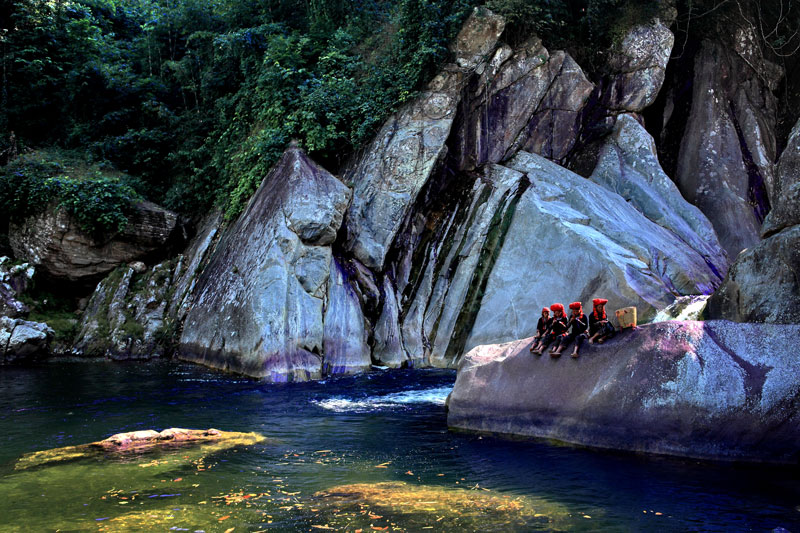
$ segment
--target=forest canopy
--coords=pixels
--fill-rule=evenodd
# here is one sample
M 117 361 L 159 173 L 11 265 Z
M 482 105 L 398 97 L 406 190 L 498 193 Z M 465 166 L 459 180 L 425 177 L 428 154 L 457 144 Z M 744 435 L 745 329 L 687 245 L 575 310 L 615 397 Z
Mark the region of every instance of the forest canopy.
M 0 172 L 0 202 L 6 214 L 25 214 L 30 206 L 54 195 L 80 210 L 78 199 L 99 190 L 117 215 L 108 218 L 106 230 L 119 224 L 120 199 L 146 198 L 186 214 L 199 214 L 215 204 L 235 217 L 290 140 L 295 139 L 318 161 L 335 173 L 346 158 L 366 142 L 389 115 L 418 91 L 448 57 L 448 44 L 474 5 L 485 4 L 509 19 L 508 39 L 522 39 L 534 32 L 584 58 L 591 68 L 592 54 L 612 43 L 623 26 L 651 16 L 662 6 L 658 0 L 282 0 L 7 0 L 0 8 L 0 42 L 2 57 L 2 93 L 0 97 L 0 165 L 29 148 L 57 147 L 82 154 L 96 171 L 87 181 L 102 179 L 102 186 L 59 178 L 58 163 L 40 160 L 17 161 Z M 694 16 L 734 12 L 741 0 L 679 2 L 684 24 Z M 788 29 L 798 17 L 775 12 L 780 27 L 769 39 L 779 52 L 793 53 Z M 103 165 L 125 173 L 102 173 Z

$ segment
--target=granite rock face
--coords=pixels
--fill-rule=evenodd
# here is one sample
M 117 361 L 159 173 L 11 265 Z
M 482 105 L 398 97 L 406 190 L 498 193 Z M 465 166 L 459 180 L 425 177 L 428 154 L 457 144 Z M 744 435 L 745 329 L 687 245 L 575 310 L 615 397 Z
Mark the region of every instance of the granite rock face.
M 620 195 L 651 221 L 670 231 L 701 255 L 712 270 L 716 271 L 720 280 L 727 272 L 728 260 L 711 223 L 699 209 L 685 200 L 675 184 L 664 172 L 659 163 L 654 140 L 632 113 L 618 116 L 613 130 L 600 151 L 598 164 L 589 179 Z
M 326 353 L 325 342 L 326 332 L 359 335 L 357 318 L 352 313 L 355 293 L 347 289 L 344 278 L 330 275 L 333 258 L 331 247 L 350 199 L 350 190 L 336 178 L 315 164 L 298 148 L 291 147 L 264 180 L 245 211 L 220 240 L 193 291 L 180 340 L 179 358 L 275 381 L 316 379 L 326 372 L 353 372 L 369 368 L 371 363 L 368 352 L 351 353 L 348 346 L 331 346 L 331 354 Z M 336 316 L 325 314 L 326 306 L 338 309 Z
M 149 202 L 141 202 L 136 204 L 125 229 L 106 240 L 100 241 L 82 231 L 75 220 L 62 208 L 51 208 L 39 215 L 12 224 L 9 232 L 10 242 L 16 258 L 27 261 L 36 266 L 40 274 L 50 279 L 70 282 L 89 283 L 103 277 L 119 265 L 139 259 L 159 250 L 169 241 L 176 229 L 178 218 L 176 214 Z
M 713 224 L 723 246 L 732 260 L 743 250 L 758 243 L 761 224 L 775 197 L 774 161 L 776 157 L 775 125 L 776 101 L 771 91 L 780 77 L 780 70 L 761 57 L 766 74 L 762 75 L 751 68 L 752 62 L 744 59 L 752 50 L 742 43 L 742 50 L 731 50 L 716 42 L 704 41 L 695 59 L 691 111 L 682 139 L 678 157 L 676 181 L 684 197 L 702 210 Z
M 529 354 L 530 339 L 477 347 L 463 357 L 453 392 L 449 399 L 448 425 L 454 428 L 538 437 L 596 447 L 720 460 L 797 463 L 800 440 L 797 405 L 800 400 L 800 384 L 796 378 L 800 367 L 793 345 L 784 339 L 800 336 L 800 325 L 737 324 L 725 321 L 703 322 L 662 322 L 627 331 L 602 346 L 583 348 L 580 359 L 540 357 Z
M 611 80 L 604 92 L 605 103 L 612 110 L 631 112 L 639 112 L 654 102 L 664 81 L 666 68 L 674 42 L 674 36 L 663 22 L 657 19 L 651 23 L 640 25 L 631 29 L 612 52 L 609 63 L 612 73 Z
M 532 38 L 514 51 L 507 44 L 499 47 L 480 75 L 471 79 L 460 105 L 452 144 L 457 167 L 461 170 L 472 170 L 485 164 L 501 162 L 520 149 L 536 152 L 555 160 L 563 159 L 575 143 L 580 123 L 579 115 L 594 88 L 575 61 L 564 51 L 549 52 L 538 38 Z
M 446 153 L 445 143 L 451 130 L 464 83 L 483 57 L 493 50 L 504 27 L 503 20 L 485 10 L 478 9 L 468 19 L 457 38 L 454 48 L 457 64 L 447 66 L 429 84 L 422 94 L 399 111 L 385 123 L 371 144 L 345 173 L 344 181 L 353 186 L 353 200 L 347 212 L 347 247 L 364 266 L 381 271 L 388 250 L 416 200 L 419 193 Z
M 12 363 L 31 359 L 38 356 L 47 355 L 50 344 L 56 334 L 47 324 L 15 319 L 0 315 L 0 364 Z
M 779 160 L 777 176 L 780 195 L 776 200 L 776 205 L 767 217 L 762 228 L 763 241 L 740 254 L 730 269 L 724 283 L 711 299 L 708 306 L 710 316 L 740 322 L 797 323 L 800 315 L 800 215 L 798 209 L 800 205 L 800 121 L 793 129 L 787 145 Z
M 518 201 L 501 249 L 486 283 L 479 310 L 466 345 L 467 349 L 480 344 L 526 337 L 534 333 L 535 320 L 542 306 L 554 302 L 588 301 L 600 294 L 609 300 L 608 310 L 635 305 L 642 321 L 683 295 L 712 293 L 722 280 L 699 253 L 674 233 L 650 220 L 622 197 L 539 156 L 520 151 L 508 164 L 510 168 L 525 174 L 531 184 Z

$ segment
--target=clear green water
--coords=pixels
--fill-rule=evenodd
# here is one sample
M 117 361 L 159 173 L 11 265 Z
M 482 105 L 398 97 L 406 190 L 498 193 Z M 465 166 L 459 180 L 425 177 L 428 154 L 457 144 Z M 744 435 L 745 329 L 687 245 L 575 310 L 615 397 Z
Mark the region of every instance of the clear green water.
M 733 466 L 644 457 L 448 432 L 443 401 L 456 376 L 452 372 L 427 370 L 381 372 L 318 383 L 269 385 L 190 365 L 161 362 L 153 363 L 54 363 L 28 368 L 0 369 L 0 531 L 262 531 L 737 531 L 800 530 L 800 477 L 795 469 Z M 165 427 L 209 428 L 261 433 L 270 439 L 259 445 L 216 451 L 185 449 L 118 458 L 84 459 L 15 471 L 16 460 L 25 453 L 95 441 L 118 432 Z

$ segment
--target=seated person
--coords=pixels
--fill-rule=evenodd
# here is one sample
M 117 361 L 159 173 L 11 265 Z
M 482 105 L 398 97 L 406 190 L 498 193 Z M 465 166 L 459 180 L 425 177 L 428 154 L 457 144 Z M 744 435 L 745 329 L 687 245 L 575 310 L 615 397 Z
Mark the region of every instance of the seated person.
M 564 308 L 562 304 L 558 303 L 555 303 L 550 306 L 550 310 L 552 311 L 554 316 L 551 320 L 550 326 L 543 336 L 534 352 L 538 355 L 542 355 L 543 352 L 547 347 L 551 343 L 559 336 L 566 335 L 567 327 L 567 320 L 564 314 Z
M 559 356 L 566 346 L 574 340 L 576 341 L 574 349 L 571 358 L 577 358 L 579 349 L 582 344 L 583 340 L 587 338 L 586 333 L 588 326 L 588 319 L 582 310 L 582 304 L 579 302 L 574 302 L 569 305 L 571 313 L 567 326 L 571 329 L 567 335 L 557 338 L 555 342 L 556 350 L 552 355 Z
M 615 329 L 608 319 L 604 308 L 608 300 L 600 298 L 593 299 L 593 311 L 589 316 L 589 344 L 596 342 L 600 345 L 606 340 L 614 335 Z
M 537 323 L 537 330 L 536 334 L 533 339 L 533 342 L 530 348 L 530 352 L 533 352 L 536 346 L 539 341 L 544 335 L 549 328 L 551 324 L 552 320 L 550 317 L 550 312 L 549 308 L 545 307 L 542 310 L 542 314 Z

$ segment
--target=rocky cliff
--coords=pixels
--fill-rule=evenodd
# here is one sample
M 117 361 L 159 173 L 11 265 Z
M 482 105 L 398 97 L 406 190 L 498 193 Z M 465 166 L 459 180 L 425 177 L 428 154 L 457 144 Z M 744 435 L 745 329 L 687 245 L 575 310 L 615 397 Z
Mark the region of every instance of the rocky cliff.
M 463 354 L 475 346 L 529 337 L 542 305 L 604 296 L 612 309 L 635 304 L 641 321 L 666 316 L 683 303 L 710 300 L 709 313 L 734 320 L 792 322 L 797 301 L 794 200 L 797 186 L 797 132 L 776 167 L 775 94 L 782 70 L 763 59 L 748 34 L 735 35 L 727 42 L 706 39 L 681 57 L 691 67 L 675 75 L 670 58 L 675 39 L 669 29 L 674 13 L 631 27 L 607 52 L 602 72 L 587 73 L 567 51 L 548 49 L 537 36 L 506 41 L 504 19 L 484 9 L 474 11 L 451 46 L 452 58 L 420 93 L 386 121 L 369 144 L 348 160 L 338 177 L 319 166 L 299 147 L 290 147 L 264 180 L 241 217 L 225 226 L 218 216 L 207 218 L 183 255 L 149 266 L 121 266 L 102 282 L 89 302 L 76 341 L 76 353 L 125 359 L 175 353 L 181 358 L 274 381 L 301 380 L 365 371 L 372 365 L 457 367 Z M 135 258 L 116 254 L 113 262 L 86 260 L 67 259 L 74 239 L 57 237 L 57 212 L 40 242 L 61 242 L 58 253 L 38 254 L 38 265 L 56 277 L 67 262 L 75 276 L 89 276 Z M 173 231 L 176 221 L 164 212 L 160 224 L 149 224 L 141 233 L 150 245 Z M 783 319 L 751 311 L 764 308 L 768 280 L 775 280 Z

